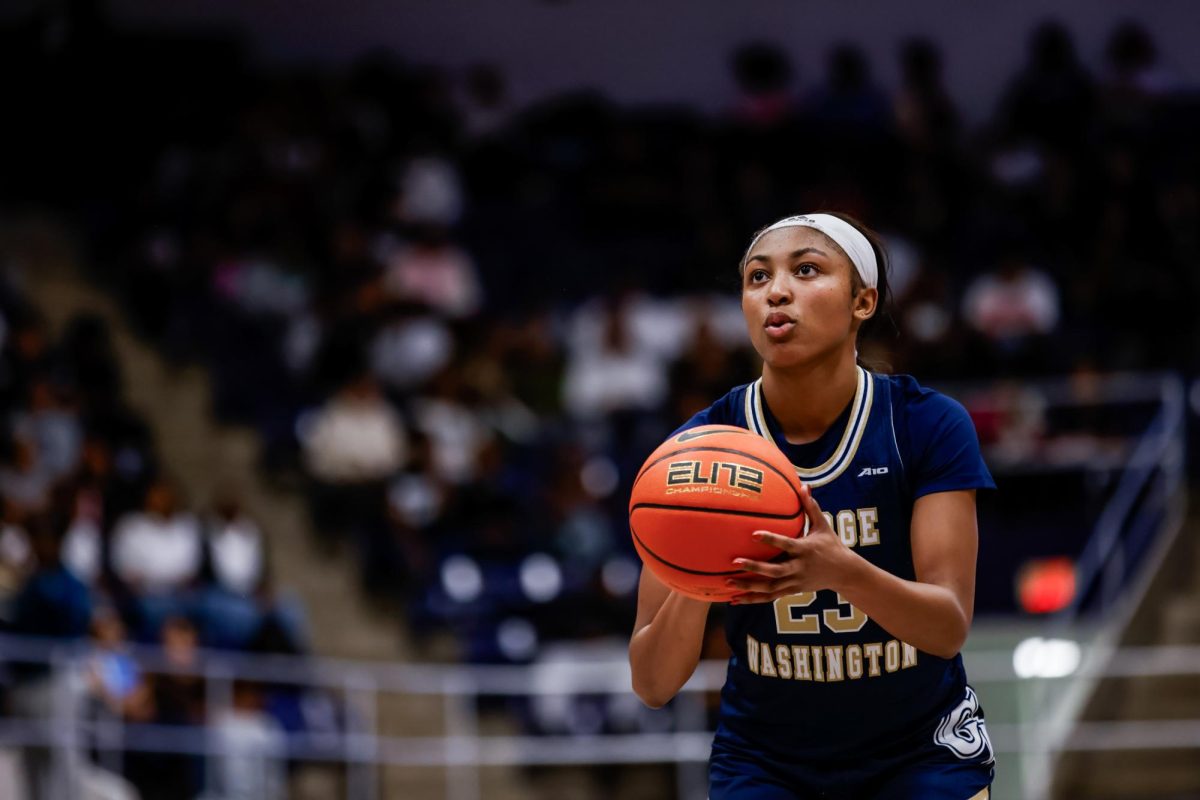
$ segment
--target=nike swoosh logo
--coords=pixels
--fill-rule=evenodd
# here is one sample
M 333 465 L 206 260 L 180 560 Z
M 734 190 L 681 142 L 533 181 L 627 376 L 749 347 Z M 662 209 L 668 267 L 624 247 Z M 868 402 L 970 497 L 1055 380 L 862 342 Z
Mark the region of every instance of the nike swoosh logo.
M 735 433 L 738 431 L 722 430 L 715 431 L 687 431 L 676 437 L 675 441 L 681 443 L 689 441 L 707 436 L 725 433 Z

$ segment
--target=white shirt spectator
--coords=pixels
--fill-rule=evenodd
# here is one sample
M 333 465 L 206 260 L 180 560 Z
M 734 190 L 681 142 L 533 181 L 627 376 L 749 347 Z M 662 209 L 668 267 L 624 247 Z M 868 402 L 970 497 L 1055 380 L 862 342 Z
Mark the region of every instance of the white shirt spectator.
M 287 778 L 284 760 L 277 757 L 285 749 L 286 737 L 278 722 L 267 713 L 236 707 L 220 711 L 210 723 L 210 734 L 220 746 L 220 756 L 214 758 L 211 773 L 218 792 L 215 796 L 231 800 L 282 800 L 287 797 Z
M 1015 271 L 987 274 L 978 278 L 968 287 L 963 300 L 964 317 L 970 325 L 993 340 L 1013 339 L 1031 335 L 1049 333 L 1057 326 L 1060 311 L 1058 290 L 1050 277 L 1040 271 L 1028 268 L 1022 268 Z
M 402 391 L 421 384 L 432 376 L 452 358 L 454 346 L 453 338 L 447 326 L 436 317 L 424 316 L 417 318 L 396 321 L 381 329 L 372 343 L 370 356 L 373 373 L 390 387 Z
M 230 520 L 216 520 L 208 534 L 208 546 L 214 574 L 218 583 L 223 587 L 234 593 L 245 595 L 253 594 L 260 586 L 263 578 L 265 563 L 264 545 L 260 529 L 254 521 L 245 517 L 236 517 Z
M 573 358 L 568 366 L 564 382 L 564 405 L 574 415 L 581 418 L 591 418 L 615 411 L 628 410 L 652 410 L 664 401 L 668 387 L 666 371 L 662 363 L 652 355 L 636 352 L 604 351 Z
M 112 544 L 113 569 L 119 578 L 146 591 L 165 593 L 182 588 L 198 574 L 202 562 L 201 537 L 199 522 L 191 513 L 178 513 L 166 518 L 141 512 L 132 512 L 121 517 L 114 528 Z
M 399 417 L 384 400 L 376 395 L 371 397 L 355 397 L 343 392 L 333 398 L 318 412 L 309 429 L 302 434 L 306 464 L 315 477 L 330 483 L 350 483 L 386 479 L 404 464 L 407 454 L 407 439 Z
M 61 550 L 61 558 L 67 569 L 86 585 L 93 586 L 100 573 L 102 554 L 101 534 L 99 526 L 95 521 L 86 517 L 76 516 L 73 520 L 64 537 Z
M 455 224 L 462 215 L 464 200 L 460 178 L 454 165 L 445 159 L 436 157 L 414 158 L 404 170 L 401 178 L 397 212 L 401 220 L 411 223 L 426 224 L 449 227 Z
M 666 362 L 681 350 L 693 320 L 687 305 L 658 303 L 639 296 L 626 296 L 618 302 L 597 302 L 581 308 L 573 320 L 570 341 L 571 352 L 563 382 L 563 403 L 569 412 L 578 418 L 592 418 L 616 411 L 654 409 L 663 402 L 668 390 Z M 660 325 L 656 333 L 652 323 L 656 320 Z
M 484 444 L 491 438 L 492 432 L 478 414 L 460 403 L 445 398 L 432 397 L 417 399 L 412 406 L 416 427 L 428 437 L 432 445 L 432 457 L 434 469 L 438 476 L 451 483 L 462 483 L 472 479 L 477 456 Z
M 388 260 L 384 280 L 386 290 L 396 298 L 420 302 L 451 318 L 467 317 L 479 309 L 482 301 L 482 290 L 474 262 L 465 251 L 451 244 L 404 247 L 397 249 Z

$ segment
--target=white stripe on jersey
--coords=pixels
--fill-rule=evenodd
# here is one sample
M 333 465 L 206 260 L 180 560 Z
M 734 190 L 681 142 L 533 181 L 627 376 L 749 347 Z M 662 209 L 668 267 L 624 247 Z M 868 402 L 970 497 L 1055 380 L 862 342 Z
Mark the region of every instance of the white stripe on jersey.
M 806 468 L 793 464 L 798 476 L 806 483 L 815 487 L 826 485 L 841 475 L 853 461 L 865 430 L 873 404 L 874 379 L 863 367 L 858 367 L 858 380 L 850 416 L 837 448 L 826 462 L 814 468 Z M 761 377 L 747 388 L 745 399 L 745 414 L 751 430 L 769 440 L 771 436 L 762 403 Z

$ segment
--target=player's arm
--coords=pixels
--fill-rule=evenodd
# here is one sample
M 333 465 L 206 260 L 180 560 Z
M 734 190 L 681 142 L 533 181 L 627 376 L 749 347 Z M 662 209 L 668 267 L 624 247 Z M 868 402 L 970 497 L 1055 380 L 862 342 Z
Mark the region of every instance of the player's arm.
M 643 568 L 639 585 L 637 614 L 629 651 L 633 690 L 644 703 L 653 708 L 659 708 L 672 699 L 691 676 L 699 662 L 710 603 L 692 599 L 672 591 L 647 570 Z
M 812 522 L 808 536 L 798 540 L 762 531 L 753 536 L 790 554 L 784 561 L 764 562 L 736 559 L 734 565 L 762 577 L 729 580 L 729 584 L 746 592 L 732 599 L 733 603 L 766 603 L 797 592 L 830 588 L 897 638 L 929 654 L 949 659 L 958 653 L 965 641 L 972 616 L 978 540 L 974 489 L 932 493 L 919 498 L 914 505 L 910 533 L 916 580 L 906 580 L 874 565 L 847 547 L 826 521 L 808 486 L 803 486 L 800 495 L 807 516 Z
M 838 591 L 843 597 L 894 636 L 922 651 L 949 659 L 960 651 L 966 639 L 973 615 L 978 535 L 974 489 L 929 493 L 917 499 L 913 509 L 910 534 L 915 576 L 915 581 L 904 580 L 858 557 Z

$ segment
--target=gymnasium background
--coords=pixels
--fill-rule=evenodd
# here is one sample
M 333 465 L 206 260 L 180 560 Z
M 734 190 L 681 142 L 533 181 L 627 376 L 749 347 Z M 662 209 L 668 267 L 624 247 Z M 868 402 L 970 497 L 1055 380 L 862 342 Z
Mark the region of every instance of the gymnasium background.
M 965 657 L 998 753 L 997 798 L 1200 798 L 1200 553 L 1188 505 L 1199 325 L 1193 307 L 1200 263 L 1200 51 L 1193 46 L 1199 15 L 1190 2 L 857 3 L 546 0 L 324 3 L 17 0 L 0 9 L 0 701 L 0 798 L 49 798 L 700 798 L 724 653 L 717 612 L 698 676 L 668 709 L 649 712 L 631 695 L 625 656 L 639 566 L 623 519 L 630 481 L 645 455 L 680 421 L 756 372 L 738 308 L 736 262 L 754 229 L 787 213 L 826 207 L 853 212 L 883 233 L 891 253 L 891 321 L 863 354 L 955 396 L 969 408 L 1000 491 L 982 495 L 976 619 Z

